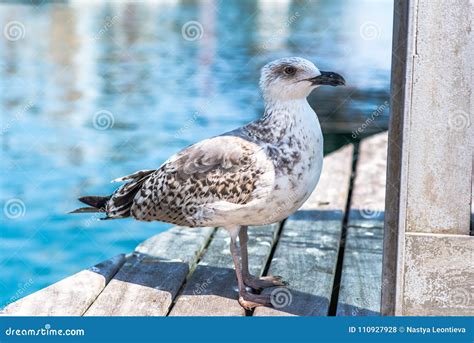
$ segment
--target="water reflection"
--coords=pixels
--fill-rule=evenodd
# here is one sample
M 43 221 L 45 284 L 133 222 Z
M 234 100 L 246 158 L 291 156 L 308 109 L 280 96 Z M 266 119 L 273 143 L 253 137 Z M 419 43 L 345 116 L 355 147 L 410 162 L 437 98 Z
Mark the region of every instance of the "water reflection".
M 18 217 L 4 210 L 1 223 L 0 256 L 2 276 L 0 280 L 0 303 L 6 303 L 27 282 L 26 294 L 119 252 L 130 251 L 141 241 L 168 226 L 160 223 L 151 224 L 128 221 L 95 222 L 95 218 L 63 215 L 77 206 L 76 196 L 92 193 L 104 194 L 114 189 L 107 181 L 135 170 L 156 167 L 171 154 L 191 143 L 236 127 L 259 116 L 262 104 L 257 85 L 259 68 L 269 60 L 282 56 L 299 55 L 315 61 L 323 69 L 338 71 L 346 77 L 349 86 L 344 89 L 321 89 L 310 98 L 321 119 L 328 151 L 356 137 L 386 128 L 388 108 L 379 109 L 389 97 L 389 79 L 392 5 L 390 1 L 171 1 L 124 3 L 88 3 L 68 2 L 51 4 L 40 1 L 0 5 L 0 22 L 3 34 L 0 40 L 0 75 L 1 151 L 0 194 L 2 206 L 12 199 L 17 199 L 23 211 Z M 352 134 L 375 113 L 375 117 L 359 136 Z M 187 34 L 182 27 L 190 23 L 198 23 Z

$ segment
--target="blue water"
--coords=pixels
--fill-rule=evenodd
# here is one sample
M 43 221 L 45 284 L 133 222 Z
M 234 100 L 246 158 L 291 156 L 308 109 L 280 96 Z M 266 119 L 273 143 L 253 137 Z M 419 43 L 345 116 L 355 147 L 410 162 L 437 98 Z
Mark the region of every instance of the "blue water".
M 1 139 L 0 202 L 2 209 L 0 243 L 0 306 L 46 286 L 95 263 L 122 252 L 130 252 L 141 241 L 170 227 L 162 223 L 140 223 L 129 220 L 97 221 L 94 216 L 64 214 L 78 206 L 77 197 L 88 194 L 109 194 L 115 187 L 110 180 L 137 170 L 157 167 L 173 153 L 198 140 L 230 130 L 258 117 L 262 111 L 262 102 L 257 87 L 259 67 L 277 57 L 299 55 L 315 61 L 321 69 L 337 71 L 345 76 L 349 86 L 344 89 L 321 90 L 311 100 L 320 115 L 328 152 L 358 137 L 353 132 L 375 113 L 380 113 L 365 129 L 364 135 L 386 128 L 388 108 L 375 112 L 389 97 L 392 1 L 215 1 L 166 1 L 162 3 L 136 3 L 50 4 L 42 2 L 0 5 L 0 90 Z M 191 21 L 199 21 L 196 37 L 191 30 L 183 35 L 182 28 Z

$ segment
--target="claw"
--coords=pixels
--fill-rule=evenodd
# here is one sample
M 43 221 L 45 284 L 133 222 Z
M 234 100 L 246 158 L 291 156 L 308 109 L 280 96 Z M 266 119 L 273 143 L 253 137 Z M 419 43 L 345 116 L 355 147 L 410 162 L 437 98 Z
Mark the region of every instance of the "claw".
M 240 295 L 238 300 L 240 305 L 246 310 L 250 310 L 256 307 L 263 306 L 272 306 L 271 300 L 271 296 L 267 294 L 255 294 L 247 292 L 245 292 Z
M 276 287 L 280 287 L 288 285 L 288 283 L 284 281 L 283 281 L 281 276 L 265 276 L 258 278 L 251 275 L 243 279 L 246 286 L 250 287 L 256 290 L 260 290 L 265 288 Z

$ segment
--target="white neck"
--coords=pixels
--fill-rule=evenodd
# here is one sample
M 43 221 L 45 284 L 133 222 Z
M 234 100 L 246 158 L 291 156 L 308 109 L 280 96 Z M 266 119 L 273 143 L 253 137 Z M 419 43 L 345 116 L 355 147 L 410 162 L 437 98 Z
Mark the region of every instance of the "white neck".
M 299 99 L 279 100 L 274 101 L 270 100 L 265 102 L 265 113 L 263 118 L 277 121 L 283 124 L 298 123 L 309 123 L 317 121 L 319 125 L 317 116 L 308 103 L 306 98 L 297 98 Z
M 276 144 L 281 143 L 282 135 L 294 135 L 316 139 L 322 136 L 319 121 L 316 114 L 312 109 L 305 98 L 280 101 L 266 101 L 265 106 L 265 113 L 261 118 L 246 125 L 243 129 L 246 134 L 268 143 Z

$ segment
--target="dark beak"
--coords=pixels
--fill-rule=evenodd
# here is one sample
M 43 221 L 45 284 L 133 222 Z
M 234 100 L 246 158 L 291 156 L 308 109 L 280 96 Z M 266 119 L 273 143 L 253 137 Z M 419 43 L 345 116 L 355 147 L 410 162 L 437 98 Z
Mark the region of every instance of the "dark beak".
M 312 82 L 313 85 L 325 85 L 336 86 L 345 85 L 345 81 L 343 77 L 335 72 L 331 72 L 321 71 L 321 75 L 318 76 L 313 78 L 311 78 L 306 80 Z

